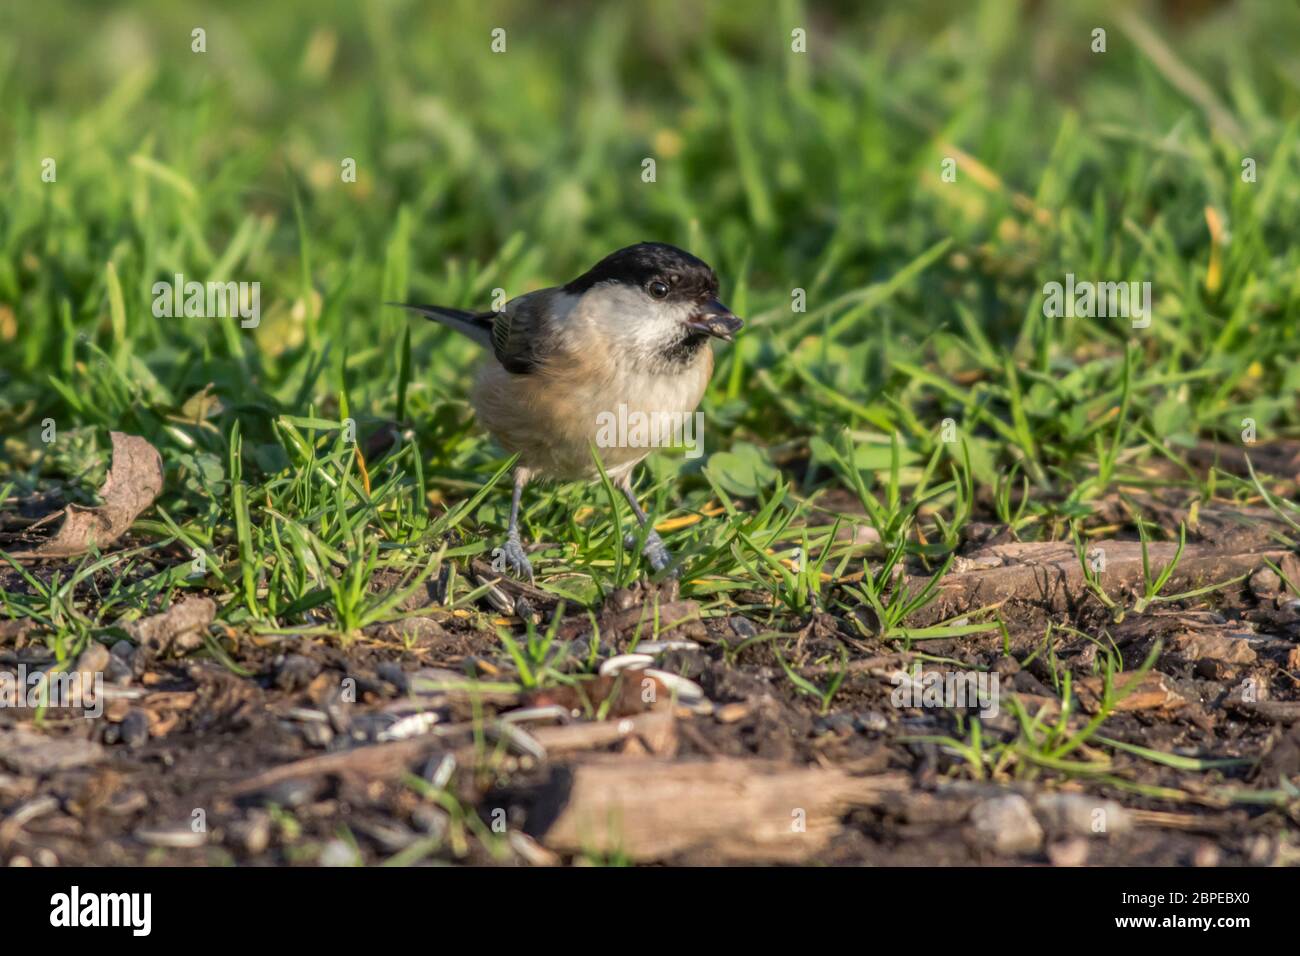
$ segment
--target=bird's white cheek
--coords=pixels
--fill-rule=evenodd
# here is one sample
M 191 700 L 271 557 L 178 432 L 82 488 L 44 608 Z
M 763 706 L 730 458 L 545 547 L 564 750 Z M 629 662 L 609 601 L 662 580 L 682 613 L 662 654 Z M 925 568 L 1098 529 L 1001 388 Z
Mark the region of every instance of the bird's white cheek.
M 628 321 L 620 326 L 621 336 L 627 348 L 640 353 L 657 353 L 681 337 L 683 324 L 689 319 L 689 308 L 677 305 L 666 305 L 647 298 L 647 303 Z

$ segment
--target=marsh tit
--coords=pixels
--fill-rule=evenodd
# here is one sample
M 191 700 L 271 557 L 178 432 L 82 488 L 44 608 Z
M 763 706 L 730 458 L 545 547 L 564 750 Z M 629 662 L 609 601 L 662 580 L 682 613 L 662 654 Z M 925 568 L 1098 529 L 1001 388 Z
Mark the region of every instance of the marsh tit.
M 611 253 L 582 275 L 563 286 L 543 289 L 510 300 L 498 312 L 473 312 L 437 306 L 395 303 L 450 327 L 490 349 L 492 356 L 478 374 L 470 399 L 481 423 L 505 450 L 520 455 L 513 476 L 513 493 L 506 539 L 500 554 L 514 575 L 532 580 L 533 572 L 520 540 L 518 517 L 523 488 L 534 477 L 562 480 L 594 480 L 600 476 L 590 450 L 597 442 L 601 413 L 611 414 L 625 405 L 628 416 L 691 415 L 700 401 L 714 368 L 710 339 L 729 341 L 744 323 L 718 300 L 718 278 L 706 263 L 676 246 L 646 241 Z M 632 468 L 650 453 L 651 447 L 603 447 L 598 450 L 607 474 L 625 495 L 640 525 L 648 521 L 631 487 Z M 656 573 L 670 566 L 670 557 L 658 534 L 651 528 L 643 552 Z

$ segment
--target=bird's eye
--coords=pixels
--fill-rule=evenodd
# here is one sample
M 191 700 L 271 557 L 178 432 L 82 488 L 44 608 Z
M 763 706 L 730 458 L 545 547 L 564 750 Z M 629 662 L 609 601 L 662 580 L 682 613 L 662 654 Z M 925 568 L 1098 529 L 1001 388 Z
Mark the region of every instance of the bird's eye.
M 668 295 L 669 287 L 666 283 L 656 280 L 649 284 L 648 291 L 651 296 L 657 299 L 663 299 Z

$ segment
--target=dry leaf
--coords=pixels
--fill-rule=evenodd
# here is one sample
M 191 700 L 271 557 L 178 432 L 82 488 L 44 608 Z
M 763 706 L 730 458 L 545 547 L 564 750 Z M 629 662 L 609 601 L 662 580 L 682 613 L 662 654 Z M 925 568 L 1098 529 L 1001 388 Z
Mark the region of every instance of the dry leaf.
M 53 536 L 32 550 L 11 553 L 12 558 L 26 561 L 72 557 L 85 553 L 93 546 L 103 550 L 119 539 L 130 527 L 138 515 L 152 504 L 163 488 L 163 465 L 158 451 L 143 438 L 114 431 L 110 433 L 112 442 L 112 462 L 110 471 L 99 493 L 104 504 L 91 508 L 70 504 L 61 512 L 37 523 L 33 528 L 62 516 L 63 522 Z

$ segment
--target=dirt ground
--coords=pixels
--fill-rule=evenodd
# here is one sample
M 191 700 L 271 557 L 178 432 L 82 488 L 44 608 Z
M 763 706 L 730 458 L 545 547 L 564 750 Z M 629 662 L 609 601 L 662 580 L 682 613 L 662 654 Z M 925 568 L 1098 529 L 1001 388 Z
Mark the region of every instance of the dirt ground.
M 334 639 L 248 635 L 213 620 L 216 604 L 199 594 L 86 650 L 76 667 L 105 674 L 102 717 L 0 707 L 0 859 L 9 865 L 272 864 L 464 862 L 485 864 L 666 863 L 1267 865 L 1300 861 L 1300 602 L 1267 563 L 1300 582 L 1295 555 L 1278 541 L 1284 526 L 1265 508 L 1202 502 L 1195 511 L 1144 493 L 1143 511 L 1164 528 L 1189 521 L 1187 545 L 1167 595 L 1234 581 L 1212 592 L 1132 611 L 1142 580 L 1141 545 L 1121 527 L 1088 543 L 1106 552 L 1105 591 L 1125 612 L 1120 620 L 1087 586 L 1072 543 L 1018 542 L 994 523 L 975 524 L 936 600 L 908 624 L 1000 618 L 1005 627 L 948 640 L 879 640 L 840 611 L 710 616 L 669 586 L 619 591 L 597 610 L 600 660 L 625 651 L 656 606 L 662 632 L 649 675 L 635 665 L 616 676 L 580 676 L 593 630 L 586 610 L 570 606 L 555 633 L 568 646 L 567 681 L 522 694 L 505 686 L 517 674 L 492 625 L 498 610 L 448 612 L 435 581 L 408 603 L 415 617 L 373 628 L 343 647 Z M 966 751 L 978 706 L 898 706 L 899 675 L 919 662 L 926 672 L 997 675 L 1001 706 L 979 722 L 983 748 L 1005 748 L 976 773 Z M 47 667 L 53 655 L 27 621 L 0 621 L 0 670 Z M 1122 662 L 1120 687 L 1158 646 L 1153 665 L 1101 723 L 1063 754 L 1056 745 L 1089 724 L 1103 703 L 1106 653 Z M 522 585 L 502 584 L 509 595 L 526 598 L 544 630 L 555 608 L 550 597 Z M 843 669 L 842 683 L 825 714 L 786 670 L 823 689 Z M 1176 546 L 1165 541 L 1150 548 L 1153 566 L 1166 564 Z M 1073 711 L 1061 717 L 1061 680 L 1071 674 Z M 0 581 L 11 592 L 28 586 L 9 569 Z M 34 572 L 47 580 L 60 566 L 49 561 Z

